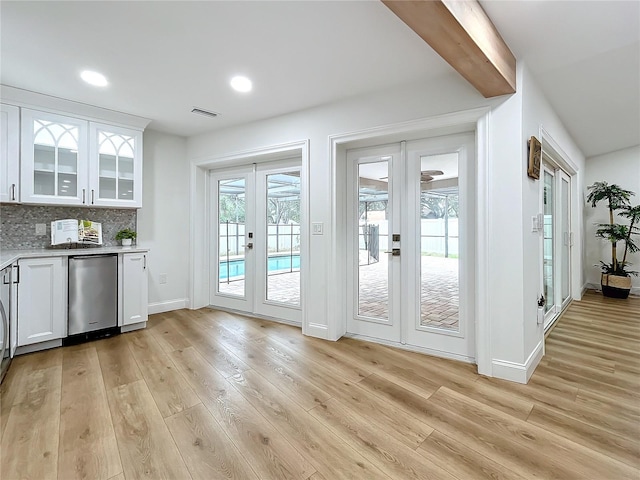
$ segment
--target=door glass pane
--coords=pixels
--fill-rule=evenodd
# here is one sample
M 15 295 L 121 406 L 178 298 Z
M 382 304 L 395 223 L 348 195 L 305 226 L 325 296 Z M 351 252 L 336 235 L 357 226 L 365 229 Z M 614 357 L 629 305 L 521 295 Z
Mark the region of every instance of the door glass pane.
M 34 193 L 38 195 L 51 195 L 77 197 L 78 193 L 77 179 L 78 159 L 78 141 L 79 129 L 73 126 L 34 119 Z
M 245 296 L 245 178 L 239 178 L 218 181 L 218 219 L 219 227 L 218 250 L 219 254 L 218 259 L 219 265 L 218 292 L 230 295 Z
M 134 163 L 135 137 L 103 131 L 98 131 L 99 153 L 99 185 L 98 198 L 105 199 L 134 200 Z
M 391 245 L 389 241 L 389 180 L 390 176 L 389 167 L 389 160 L 379 162 L 359 164 L 358 169 L 358 256 L 358 300 L 357 315 L 387 320 L 389 316 L 389 266 L 390 256 L 384 253 Z
M 420 280 L 421 284 L 420 309 L 420 325 L 425 326 L 459 331 L 459 263 L 460 259 L 459 242 L 459 179 L 458 152 L 443 154 L 421 156 L 420 161 L 420 256 Z
M 561 283 L 562 301 L 564 302 L 570 295 L 570 207 L 569 184 L 567 180 L 563 178 L 561 184 L 561 196 L 562 208 L 561 212 L 562 230 L 562 236 L 561 273 Z
M 283 173 L 271 174 L 266 176 L 267 188 L 266 210 L 267 234 L 267 253 L 265 258 L 267 275 L 266 282 L 266 300 L 274 302 L 292 305 L 300 305 L 300 171 L 295 171 Z
M 547 312 L 553 308 L 555 303 L 554 288 L 554 236 L 554 190 L 553 186 L 554 180 L 554 176 L 546 170 L 544 173 L 544 214 L 543 237 L 543 283 L 544 295 L 546 299 L 545 312 Z

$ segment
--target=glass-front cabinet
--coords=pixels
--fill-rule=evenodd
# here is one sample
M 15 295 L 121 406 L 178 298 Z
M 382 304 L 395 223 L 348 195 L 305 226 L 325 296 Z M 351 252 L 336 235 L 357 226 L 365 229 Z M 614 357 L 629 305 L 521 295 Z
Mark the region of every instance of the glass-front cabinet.
M 25 203 L 141 208 L 142 204 L 142 131 L 103 124 L 75 118 L 22 108 L 21 201 Z
M 87 195 L 87 168 L 88 159 L 87 136 L 88 122 L 70 117 L 26 109 L 22 109 L 22 122 L 21 200 L 26 203 L 56 204 L 65 205 L 86 205 Z
M 104 206 L 141 207 L 142 201 L 142 132 L 103 124 L 90 123 L 90 199 L 92 205 Z

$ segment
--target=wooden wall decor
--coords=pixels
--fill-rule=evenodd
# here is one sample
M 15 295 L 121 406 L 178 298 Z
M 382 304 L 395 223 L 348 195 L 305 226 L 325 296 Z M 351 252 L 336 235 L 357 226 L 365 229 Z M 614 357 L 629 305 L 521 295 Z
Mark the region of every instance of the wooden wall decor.
M 537 180 L 540 176 L 541 158 L 541 143 L 535 136 L 531 136 L 530 140 L 528 140 L 528 165 L 527 172 L 528 176 L 532 178 Z

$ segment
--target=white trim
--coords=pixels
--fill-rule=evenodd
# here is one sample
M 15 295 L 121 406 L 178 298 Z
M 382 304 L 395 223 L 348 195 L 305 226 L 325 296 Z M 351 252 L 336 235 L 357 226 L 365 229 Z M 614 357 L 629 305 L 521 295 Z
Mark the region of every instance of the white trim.
M 491 264 L 489 255 L 491 242 L 490 237 L 493 219 L 490 207 L 490 193 L 492 189 L 490 161 L 490 114 L 488 111 L 478 119 L 476 133 L 476 257 L 475 281 L 476 323 L 476 360 L 479 374 L 493 376 L 492 365 L 492 345 L 491 304 L 489 300 L 490 288 L 490 274 Z
M 266 163 L 275 160 L 282 160 L 287 159 L 282 156 L 284 152 L 302 149 L 309 149 L 309 139 L 304 139 L 298 141 L 290 142 L 235 152 L 229 154 L 221 155 L 200 157 L 192 160 L 192 164 L 200 168 L 213 169 L 220 169 L 228 167 L 247 165 L 247 163 Z
M 308 267 L 310 251 L 310 231 L 309 227 L 310 217 L 309 195 L 310 143 L 308 139 L 295 141 L 221 155 L 203 157 L 191 160 L 190 189 L 190 253 L 189 264 L 191 281 L 189 287 L 190 308 L 195 309 L 209 306 L 210 284 L 209 266 L 210 262 L 210 242 L 196 242 L 196 238 L 211 238 L 209 215 L 210 193 L 209 170 L 246 165 L 250 163 L 258 164 L 288 159 L 285 153 L 299 150 L 301 154 L 301 188 L 302 192 L 301 205 L 302 212 L 301 233 L 303 239 L 301 251 L 301 288 L 302 309 L 301 316 L 303 326 L 308 317 L 307 310 L 309 302 L 304 302 L 309 290 Z M 197 231 L 199 221 L 203 222 L 203 232 L 199 235 Z M 241 313 L 247 316 L 247 311 Z M 327 338 L 325 333 L 321 338 Z M 268 318 L 275 321 L 279 319 Z
M 39 351 L 45 350 L 62 346 L 62 339 L 54 339 L 56 340 L 51 340 L 28 345 L 21 346 L 17 347 L 15 352 L 15 356 L 26 354 Z
M 571 176 L 577 174 L 579 170 L 575 164 L 543 126 L 540 126 L 539 132 L 540 131 L 542 150 L 545 153 L 562 169 Z
M 519 383 L 526 384 L 529 380 L 543 356 L 544 352 L 544 338 L 536 346 L 525 362 L 521 364 L 520 363 L 496 359 L 492 360 L 493 373 L 495 377 Z
M 71 115 L 79 119 L 106 123 L 110 125 L 144 130 L 152 120 L 143 117 L 65 99 L 5 85 L 0 85 L 0 97 L 4 103 L 50 113 Z
M 449 352 L 442 351 L 408 344 L 404 344 L 364 335 L 350 333 L 346 333 L 343 337 L 379 344 L 413 352 L 420 353 L 437 357 L 455 360 L 473 364 L 475 363 L 475 358 L 466 356 L 454 354 Z
M 248 312 L 231 308 L 223 307 L 212 305 L 208 305 L 207 308 L 217 311 L 222 311 L 235 314 L 240 315 L 244 317 L 253 318 L 270 321 L 276 323 L 284 324 L 300 328 L 302 326 L 301 322 L 298 322 L 285 319 L 257 313 Z
M 147 324 L 146 320 L 145 322 L 134 323 L 136 324 L 125 325 L 121 327 L 121 333 L 125 333 L 130 332 L 132 331 L 146 328 Z
M 377 144 L 382 144 L 469 131 L 468 126 L 476 131 L 476 162 L 478 181 L 477 187 L 478 205 L 476 262 L 478 267 L 476 271 L 477 281 L 476 304 L 478 308 L 476 319 L 476 357 L 479 373 L 492 376 L 491 361 L 491 319 L 488 299 L 489 281 L 481 281 L 488 278 L 489 262 L 489 241 L 488 237 L 491 217 L 488 210 L 490 154 L 489 130 L 491 110 L 489 106 L 440 115 L 422 119 L 329 136 L 329 144 L 331 179 L 331 251 L 336 252 L 333 261 L 327 264 L 327 279 L 330 279 L 326 297 L 329 339 L 336 340 L 345 334 L 348 313 L 345 308 L 345 293 L 344 283 L 346 264 L 337 260 L 345 257 L 341 255 L 346 226 L 344 215 L 343 180 L 340 174 L 341 163 L 345 162 L 347 145 L 351 148 L 358 148 L 375 139 Z
M 175 299 L 166 301 L 159 302 L 149 303 L 148 308 L 148 312 L 150 315 L 153 314 L 162 313 L 170 311 L 188 308 L 190 303 L 188 298 L 183 298 L 179 299 Z

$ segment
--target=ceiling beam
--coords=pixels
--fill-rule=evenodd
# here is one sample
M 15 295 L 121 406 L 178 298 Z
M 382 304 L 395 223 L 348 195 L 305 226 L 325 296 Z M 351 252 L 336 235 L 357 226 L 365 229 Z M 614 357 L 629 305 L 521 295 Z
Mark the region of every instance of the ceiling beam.
M 446 61 L 481 93 L 487 98 L 515 93 L 516 89 L 516 59 L 477 0 L 415 0 L 411 1 L 399 0 L 383 0 L 381 1 L 424 40 Z

